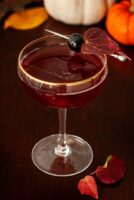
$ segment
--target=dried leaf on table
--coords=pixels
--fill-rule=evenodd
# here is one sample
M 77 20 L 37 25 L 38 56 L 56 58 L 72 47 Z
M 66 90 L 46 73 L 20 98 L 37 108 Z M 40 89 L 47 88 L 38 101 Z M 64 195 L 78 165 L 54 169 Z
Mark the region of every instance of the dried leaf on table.
M 83 195 L 83 194 L 92 196 L 93 198 L 98 199 L 98 194 L 97 185 L 95 180 L 94 177 L 93 177 L 89 175 L 86 176 L 80 180 L 78 184 L 78 188 L 81 194 Z
M 6 29 L 10 27 L 14 28 L 15 29 L 22 30 L 26 30 L 34 28 L 40 25 L 45 21 L 47 20 L 48 16 L 48 15 L 44 7 L 35 7 L 37 8 L 32 8 L 16 12 L 10 15 L 5 21 L 4 25 L 4 29 Z
M 40 0 L 11 0 L 13 1 L 9 0 L 2 0 L 4 1 L 0 1 L 0 20 L 5 16 L 8 11 L 17 11 L 24 8 L 24 6 L 33 2 L 34 2 L 38 3 L 42 1 Z
M 104 165 L 105 166 L 98 166 L 98 168 L 96 170 L 96 177 L 103 183 L 108 184 L 112 184 L 117 182 L 121 180 L 125 175 L 127 169 L 126 164 L 123 159 L 120 158 L 120 157 L 113 155 L 109 155 L 107 159 Z

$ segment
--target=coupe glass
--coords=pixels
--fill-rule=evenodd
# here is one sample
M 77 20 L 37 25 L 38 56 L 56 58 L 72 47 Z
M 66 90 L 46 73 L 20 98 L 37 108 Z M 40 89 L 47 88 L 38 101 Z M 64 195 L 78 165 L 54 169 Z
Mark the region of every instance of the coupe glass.
M 46 74 L 47 79 L 44 78 L 44 73 L 41 62 L 39 63 L 37 68 L 31 64 L 38 60 L 42 60 L 42 58 L 48 58 L 51 54 L 52 58 L 51 59 L 58 59 L 59 55 L 65 58 L 67 56 L 72 57 L 74 53 L 68 46 L 66 40 L 55 36 L 44 36 L 46 37 L 39 38 L 33 41 L 27 45 L 23 48 L 19 55 L 18 62 L 18 74 L 22 84 L 28 93 L 41 102 L 45 105 L 58 109 L 59 125 L 59 133 L 50 135 L 48 132 L 48 136 L 44 138 L 37 142 L 33 148 L 32 153 L 32 158 L 33 162 L 37 168 L 46 173 L 51 175 L 58 176 L 69 176 L 77 174 L 83 171 L 88 168 L 91 163 L 93 159 L 93 152 L 91 147 L 86 141 L 79 137 L 74 135 L 66 134 L 66 117 L 68 108 L 79 107 L 79 106 L 88 102 L 97 95 L 99 90 L 100 90 L 107 75 L 108 70 L 107 67 L 107 58 L 105 55 L 100 57 L 99 59 L 102 66 L 98 72 L 91 76 L 87 78 L 77 81 L 62 81 L 57 81 L 57 78 L 53 81 L 49 81 L 49 76 L 55 75 L 55 69 L 60 71 L 58 64 L 56 64 L 51 60 L 53 63 L 53 67 L 56 67 L 53 72 Z M 97 62 L 97 56 L 90 55 L 91 62 Z M 60 68 L 63 61 L 63 65 L 69 61 L 61 60 L 60 63 Z M 44 66 L 49 68 L 49 61 L 48 64 Z M 53 122 L 49 125 L 52 126 Z M 30 64 L 30 68 L 25 66 L 29 66 Z

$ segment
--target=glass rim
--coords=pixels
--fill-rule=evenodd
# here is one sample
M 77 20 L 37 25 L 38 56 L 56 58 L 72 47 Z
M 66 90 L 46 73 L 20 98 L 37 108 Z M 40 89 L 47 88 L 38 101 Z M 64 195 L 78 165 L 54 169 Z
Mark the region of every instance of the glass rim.
M 107 55 L 105 54 L 103 54 L 104 62 L 103 64 L 102 57 L 101 59 L 98 55 L 98 57 L 102 63 L 103 65 L 103 67 L 94 75 L 88 78 L 82 80 L 71 82 L 51 82 L 43 80 L 41 80 L 29 74 L 23 67 L 21 63 L 21 58 L 24 51 L 24 50 L 33 45 L 41 41 L 46 40 L 52 38 L 60 38 L 59 36 L 52 35 L 46 36 L 40 37 L 30 42 L 22 48 L 22 49 L 19 54 L 18 59 L 18 65 L 19 71 L 20 69 L 22 73 L 25 74 L 26 77 L 29 77 L 30 80 L 35 81 L 35 82 L 41 84 L 41 85 L 56 86 L 54 87 L 59 86 L 76 86 L 88 83 L 88 82 L 93 81 L 103 72 L 107 65 Z M 94 55 L 96 54 L 91 54 Z M 66 36 L 68 36 L 67 34 Z

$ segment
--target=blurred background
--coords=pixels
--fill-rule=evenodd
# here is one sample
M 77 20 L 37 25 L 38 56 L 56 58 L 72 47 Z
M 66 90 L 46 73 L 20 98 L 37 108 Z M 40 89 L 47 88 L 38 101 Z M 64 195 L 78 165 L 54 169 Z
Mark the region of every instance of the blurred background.
M 79 0 L 63 0 L 65 1 L 57 0 L 0 0 L 0 27 L 4 30 L 10 28 L 20 30 L 28 30 L 33 29 L 39 26 L 44 23 L 48 24 L 47 23 L 48 19 L 51 20 L 52 18 L 61 23 L 60 25 L 66 24 L 74 26 L 78 25 L 85 26 L 95 26 L 93 25 L 99 26 L 100 22 L 103 22 L 103 27 L 108 33 L 112 37 L 118 42 L 122 44 L 129 45 L 133 45 L 134 43 L 134 0 L 119 0 L 121 1 L 113 0 L 85 0 L 87 1 Z M 55 29 L 54 25 L 49 23 L 49 25 L 53 30 Z M 69 26 L 66 28 L 69 29 Z
M 64 199 L 92 199 L 89 197 L 81 196 L 77 188 L 77 184 L 80 178 L 95 170 L 98 165 L 103 164 L 107 156 L 112 153 L 123 158 L 127 164 L 128 170 L 124 180 L 116 186 L 106 187 L 100 184 L 100 199 L 105 199 L 109 200 L 116 199 L 120 199 L 125 200 L 134 198 L 133 188 L 134 172 L 133 168 L 134 164 L 133 156 L 134 152 L 133 144 L 134 138 L 134 109 L 133 105 L 134 101 L 134 13 L 134 0 L 38 0 L 0 0 L 0 78 L 1 82 L 0 87 L 0 148 L 0 177 L 1 181 L 0 196 L 0 200 L 32 200 L 47 199 L 52 200 L 56 198 L 60 200 Z M 78 109 L 69 110 L 67 128 L 68 132 L 72 134 L 76 133 L 81 136 L 90 143 L 94 151 L 94 160 L 90 168 L 82 174 L 65 179 L 60 179 L 45 175 L 34 167 L 31 158 L 31 151 L 35 143 L 49 133 L 56 133 L 58 128 L 57 111 L 43 106 L 38 103 L 25 93 L 21 87 L 18 79 L 17 70 L 17 62 L 19 53 L 24 46 L 31 41 L 37 38 L 47 34 L 44 30 L 46 28 L 64 34 L 70 34 L 76 32 L 83 34 L 88 28 L 94 26 L 102 28 L 113 38 L 117 41 L 123 50 L 133 61 L 120 62 L 113 58 L 108 58 L 109 68 L 109 75 L 105 86 L 101 94 L 90 104 Z

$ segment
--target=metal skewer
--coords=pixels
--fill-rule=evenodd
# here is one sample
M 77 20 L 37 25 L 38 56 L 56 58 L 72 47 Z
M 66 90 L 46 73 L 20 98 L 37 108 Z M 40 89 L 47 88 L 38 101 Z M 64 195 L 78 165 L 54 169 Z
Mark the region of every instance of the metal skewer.
M 46 29 L 44 29 L 45 31 L 53 34 L 68 40 L 70 38 L 66 36 L 56 32 Z

